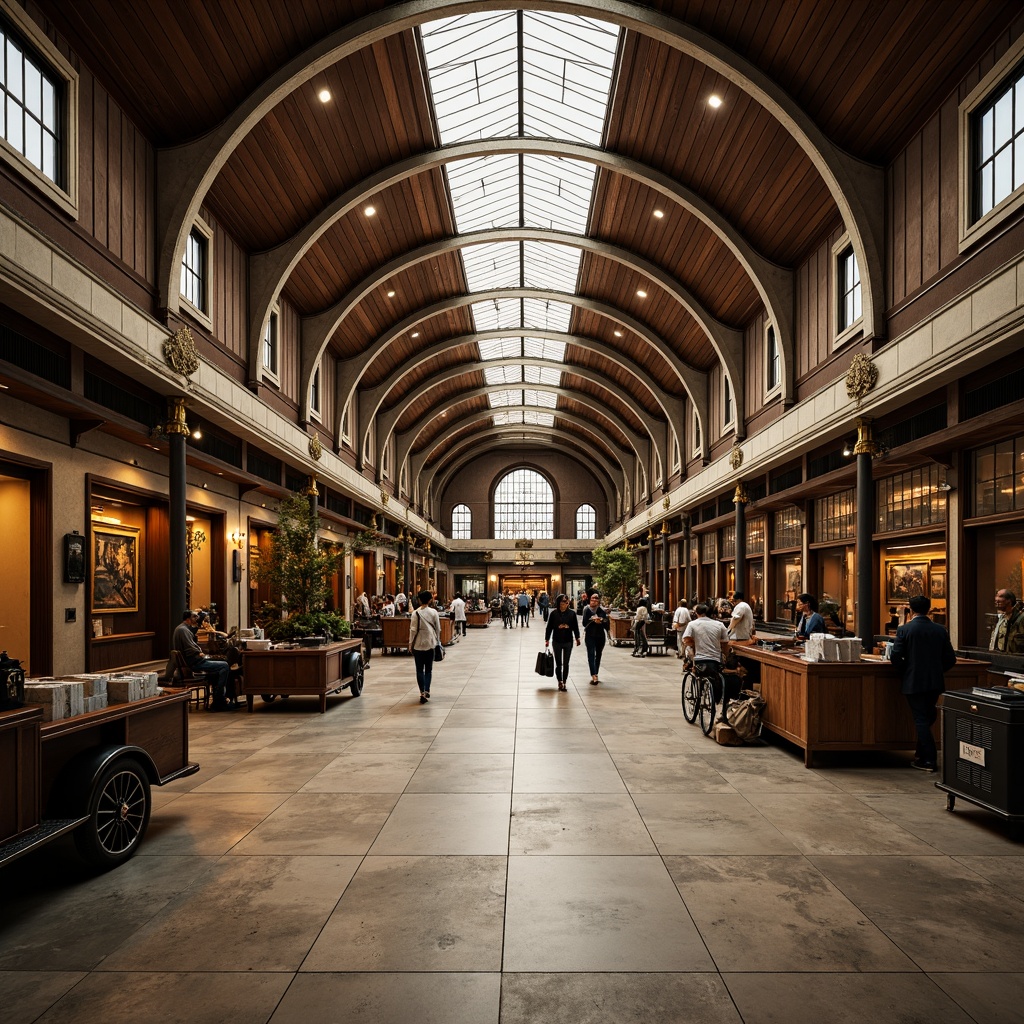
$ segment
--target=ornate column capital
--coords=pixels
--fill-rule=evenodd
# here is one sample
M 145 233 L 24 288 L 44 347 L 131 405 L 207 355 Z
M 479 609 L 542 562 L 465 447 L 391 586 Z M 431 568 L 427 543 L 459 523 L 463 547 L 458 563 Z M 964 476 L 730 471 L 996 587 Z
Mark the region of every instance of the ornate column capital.
M 870 418 L 862 417 L 857 419 L 856 423 L 858 434 L 854 449 L 855 455 L 866 454 L 873 458 L 880 454 L 880 449 L 873 439 Z
M 185 399 L 180 397 L 172 397 L 167 400 L 168 418 L 163 430 L 166 436 L 177 435 L 187 436 L 189 432 L 185 416 Z
M 741 482 L 736 485 L 734 493 L 733 500 L 734 505 L 746 505 L 750 500 L 744 484 L 745 483 Z

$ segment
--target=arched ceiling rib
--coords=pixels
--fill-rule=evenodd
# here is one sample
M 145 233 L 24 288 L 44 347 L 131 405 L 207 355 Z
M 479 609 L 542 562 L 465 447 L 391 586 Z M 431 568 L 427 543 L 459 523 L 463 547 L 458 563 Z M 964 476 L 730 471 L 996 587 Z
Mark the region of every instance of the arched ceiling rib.
M 684 286 L 662 270 L 637 256 L 587 237 L 533 228 L 503 228 L 462 235 L 424 246 L 381 267 L 328 310 L 302 320 L 300 381 L 303 419 L 309 419 L 309 385 L 331 337 L 349 314 L 371 293 L 382 287 L 398 273 L 442 254 L 472 247 L 491 242 L 537 240 L 596 253 L 619 263 L 640 275 L 639 283 L 652 282 L 678 302 L 698 322 L 717 352 L 735 386 L 737 423 L 742 423 L 744 418 L 742 383 L 744 379 L 742 333 L 716 320 Z
M 259 120 L 286 96 L 320 72 L 369 44 L 433 19 L 481 9 L 482 4 L 455 0 L 417 0 L 378 11 L 333 33 L 281 67 L 249 95 L 216 129 L 191 144 L 158 152 L 158 280 L 161 301 L 172 313 L 178 310 L 177 278 L 186 238 L 205 195 L 234 149 Z M 860 266 L 864 303 L 865 336 L 871 337 L 880 331 L 883 299 L 881 286 L 883 193 L 881 170 L 858 161 L 839 150 L 781 87 L 752 63 L 697 28 L 619 0 L 603 0 L 600 17 L 689 54 L 731 82 L 768 110 L 795 138 L 827 184 L 849 234 Z M 557 5 L 560 11 L 592 16 L 595 12 L 590 4 L 564 2 Z M 529 2 L 511 2 L 508 9 L 543 9 L 553 5 Z
M 527 366 L 557 370 L 567 369 L 613 395 L 629 409 L 632 397 L 612 381 L 594 372 L 581 367 L 566 368 L 566 364 L 547 360 L 530 358 L 514 360 L 492 360 L 445 369 L 425 380 L 392 407 L 376 416 L 374 422 L 376 437 L 375 465 L 382 465 L 383 452 L 397 424 L 407 422 L 408 410 L 418 399 L 442 384 L 459 378 L 471 372 L 500 367 Z M 567 387 L 564 381 L 553 386 L 521 380 L 507 384 L 487 385 L 486 392 L 509 388 L 513 390 L 531 389 L 557 394 L 584 394 Z M 641 422 L 663 464 L 667 464 L 667 437 L 664 423 L 657 427 L 640 416 Z M 452 401 L 458 401 L 463 393 L 457 391 L 450 396 Z M 362 450 L 366 430 L 357 450 Z
M 507 154 L 543 154 L 585 161 L 634 179 L 696 217 L 719 237 L 749 276 L 760 295 L 770 320 L 776 324 L 783 352 L 787 400 L 792 383 L 794 333 L 793 272 L 770 261 L 755 250 L 729 220 L 696 193 L 658 170 L 622 155 L 570 140 L 511 138 L 456 143 L 409 157 L 366 178 L 333 201 L 294 235 L 271 250 L 251 256 L 249 274 L 250 378 L 257 379 L 259 344 L 267 318 L 286 281 L 308 251 L 329 227 L 393 184 L 433 168 L 469 158 Z

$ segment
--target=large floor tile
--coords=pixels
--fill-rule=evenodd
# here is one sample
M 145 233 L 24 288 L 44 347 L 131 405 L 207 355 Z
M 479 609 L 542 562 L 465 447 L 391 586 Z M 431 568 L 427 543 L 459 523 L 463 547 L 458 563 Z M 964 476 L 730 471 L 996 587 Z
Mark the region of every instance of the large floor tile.
M 362 855 L 368 851 L 398 800 L 399 794 L 351 793 L 298 793 L 291 796 L 230 851 L 230 855 L 280 856 L 327 856 Z
M 302 972 L 372 971 L 483 972 L 500 970 L 506 877 L 506 857 L 366 857 L 302 965 Z
M 618 1024 L 632 1021 L 655 1024 L 740 1024 L 740 1019 L 724 984 L 717 974 L 628 974 L 547 973 L 543 974 L 505 974 L 502 984 L 501 1024 Z
M 638 793 L 633 795 L 637 807 L 659 850 L 662 855 L 693 855 L 796 854 L 799 849 L 771 823 L 744 796 L 725 793 L 682 794 Z
M 1022 1010 L 1022 994 L 1024 990 L 1024 973 L 951 973 L 930 975 L 932 980 L 976 1021 L 992 1024 L 1018 1024 L 1024 1014 Z
M 297 975 L 269 1024 L 334 1024 L 339 1021 L 353 1024 L 498 1024 L 501 984 L 501 975 L 496 973 L 334 973 Z
M 399 793 L 403 791 L 422 760 L 422 753 L 364 753 L 346 752 L 338 757 L 303 786 L 302 792 L 353 793 Z
M 657 850 L 633 802 L 626 794 L 527 794 L 517 793 L 513 799 L 511 833 L 508 846 L 510 855 L 655 855 Z
M 576 751 L 589 751 L 604 752 L 606 748 L 602 737 L 594 728 L 516 728 L 516 753 L 562 753 Z
M 508 852 L 509 806 L 510 796 L 506 793 L 460 793 L 452 794 L 417 793 L 402 795 L 369 851 L 372 856 L 413 855 L 504 855 Z
M 621 972 L 706 971 L 713 968 L 709 955 L 660 857 L 509 857 L 508 892 L 505 927 L 504 971 L 516 972 Z
M 782 972 L 915 970 L 914 964 L 852 903 L 803 857 L 758 856 L 724 857 L 669 857 L 665 863 L 720 971 Z
M 611 758 L 607 753 L 571 752 L 567 753 L 516 754 L 512 789 L 518 793 L 555 793 L 559 792 L 604 793 L 625 792 L 625 787 Z
M 701 757 L 691 754 L 640 753 L 623 753 L 612 751 L 612 758 L 630 793 L 674 793 L 679 794 L 702 793 L 737 793 L 734 789 L 717 770 L 713 769 Z
M 424 757 L 409 783 L 406 792 L 411 793 L 506 793 L 512 790 L 513 755 L 509 753 L 428 753 Z
M 267 1020 L 285 992 L 292 978 L 290 973 L 225 972 L 161 973 L 135 971 L 124 975 L 94 972 L 55 1005 L 40 1020 L 40 1024 L 127 1024 L 133 1022 L 172 1020 L 181 1024 L 250 1024 Z
M 1024 902 L 1007 898 L 1002 890 L 950 857 L 936 856 L 928 857 L 811 857 L 811 861 L 871 920 L 901 947 L 921 969 L 929 972 L 984 971 L 994 968 L 993 958 L 997 950 L 999 966 L 1017 964 L 1024 958 Z
M 5 1024 L 32 1024 L 52 1005 L 88 975 L 82 972 L 16 970 L 12 971 L 0 971 L 0 1004 L 3 1008 L 3 1017 Z
M 244 759 L 197 788 L 196 793 L 294 793 L 307 781 L 330 763 L 336 755 L 328 752 L 312 753 L 299 753 L 274 750 L 274 752 L 258 752 Z
M 745 1024 L 862 1024 L 869 1021 L 875 1024 L 972 1024 L 972 1019 L 927 976 L 919 973 L 903 974 L 831 974 L 744 973 L 723 975 Z M 998 1018 L 972 1018 L 989 1024 L 997 1024 Z
M 129 971 L 150 970 L 154 964 L 173 965 L 180 971 L 295 971 L 317 937 L 360 862 L 358 857 L 236 857 L 225 858 L 103 961 L 102 971 Z
M 437 734 L 429 748 L 431 753 L 512 753 L 515 745 L 515 730 L 512 726 L 498 727 L 468 727 L 462 728 L 450 727 L 446 725 Z

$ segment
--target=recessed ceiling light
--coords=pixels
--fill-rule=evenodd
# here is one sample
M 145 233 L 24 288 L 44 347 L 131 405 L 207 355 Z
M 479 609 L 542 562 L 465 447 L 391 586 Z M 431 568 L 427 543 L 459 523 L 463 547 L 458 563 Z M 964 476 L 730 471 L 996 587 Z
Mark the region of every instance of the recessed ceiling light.
M 0 389 L 4 389 L 5 390 L 9 389 L 9 386 L 5 384 L 0 383 Z
M 619 337 L 619 338 L 623 337 L 623 332 L 620 330 L 616 330 L 613 332 L 615 337 Z
M 387 298 L 391 298 L 395 297 L 396 292 L 393 290 L 388 290 L 387 293 Z
M 642 289 L 638 289 L 636 294 L 639 298 L 643 299 L 647 297 L 647 292 Z
M 364 215 L 368 217 L 372 217 L 376 214 L 376 210 L 374 206 L 369 205 L 364 208 Z
M 412 338 L 418 338 L 419 336 L 419 332 L 412 332 L 411 335 Z
M 329 90 L 323 87 L 318 93 L 318 97 L 322 103 L 326 103 L 330 101 L 331 97 L 331 94 Z
M 719 108 L 722 104 L 722 99 L 716 94 L 712 94 L 708 100 L 708 105 L 715 109 Z
M 664 212 L 658 208 L 653 211 L 653 216 L 657 219 L 662 219 L 664 216 Z

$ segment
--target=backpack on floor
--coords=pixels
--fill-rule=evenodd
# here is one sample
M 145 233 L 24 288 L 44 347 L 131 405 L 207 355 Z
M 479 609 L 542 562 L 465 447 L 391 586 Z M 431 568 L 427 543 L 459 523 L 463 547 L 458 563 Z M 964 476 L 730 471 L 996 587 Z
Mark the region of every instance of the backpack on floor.
M 765 702 L 759 693 L 749 690 L 742 690 L 738 698 L 729 701 L 726 716 L 728 724 L 741 742 L 752 742 L 760 737 L 762 726 L 762 718 Z

